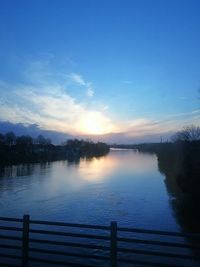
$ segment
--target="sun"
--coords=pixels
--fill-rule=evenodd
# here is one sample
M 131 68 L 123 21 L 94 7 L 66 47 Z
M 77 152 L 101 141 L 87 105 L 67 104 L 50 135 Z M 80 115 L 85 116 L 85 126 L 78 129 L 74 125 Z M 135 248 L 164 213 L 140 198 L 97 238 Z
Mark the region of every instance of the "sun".
M 84 134 L 99 135 L 108 133 L 111 129 L 111 125 L 108 118 L 107 118 L 100 112 L 95 111 L 84 115 L 81 119 L 79 123 L 79 127 L 80 131 Z

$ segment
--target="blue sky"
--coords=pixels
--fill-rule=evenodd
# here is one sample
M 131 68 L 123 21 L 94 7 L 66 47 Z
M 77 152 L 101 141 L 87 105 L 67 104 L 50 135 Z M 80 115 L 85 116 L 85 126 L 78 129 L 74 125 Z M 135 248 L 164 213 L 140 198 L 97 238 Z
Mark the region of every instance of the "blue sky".
M 185 125 L 194 124 L 199 125 L 200 113 L 200 103 L 198 90 L 200 86 L 200 2 L 196 0 L 125 0 L 121 1 L 79 0 L 28 0 L 0 0 L 0 120 L 15 123 L 21 122 L 27 124 L 37 123 L 42 129 L 55 130 L 72 134 L 86 135 L 97 134 L 109 134 L 110 138 L 114 140 L 116 135 L 121 138 L 122 142 L 138 140 L 144 140 L 145 136 L 167 136 Z

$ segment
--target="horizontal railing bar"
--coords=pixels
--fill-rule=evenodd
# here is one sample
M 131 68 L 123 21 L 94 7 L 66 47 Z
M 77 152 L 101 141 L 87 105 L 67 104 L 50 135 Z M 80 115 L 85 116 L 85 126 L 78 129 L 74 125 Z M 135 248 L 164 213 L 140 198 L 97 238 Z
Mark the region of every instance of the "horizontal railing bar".
M 47 263 L 52 264 L 62 265 L 67 266 L 71 266 L 80 267 L 80 264 L 71 262 L 59 261 L 51 260 L 43 259 L 39 258 L 29 257 L 29 260 L 32 261 Z M 81 266 L 84 267 L 96 267 L 93 265 L 85 265 L 81 263 Z
M 200 237 L 200 233 L 180 233 L 172 231 L 154 230 L 148 230 L 136 228 L 134 228 L 118 227 L 118 230 L 121 231 L 130 232 L 147 233 L 151 234 L 168 235 L 183 237 L 187 236 L 190 237 Z M 43 224 L 52 225 L 65 226 L 72 227 L 89 228 L 106 230 L 110 230 L 110 226 L 91 225 L 87 224 L 68 223 L 52 221 L 36 220 L 30 220 L 30 223 L 35 224 Z M 19 222 L 23 222 L 23 219 L 7 217 L 0 217 L 0 221 L 6 221 Z
M 9 236 L 4 235 L 0 235 L 0 239 L 6 239 L 13 240 L 17 240 L 21 241 L 23 239 L 21 237 Z
M 200 234 L 198 233 L 180 233 L 172 231 L 154 230 L 146 230 L 144 229 L 134 228 L 118 227 L 118 230 L 121 231 L 129 232 L 146 233 L 152 234 L 167 235 L 183 237 L 187 236 L 190 237 L 200 237 Z M 52 221 L 36 220 L 30 220 L 30 223 L 35 224 L 43 224 L 52 225 L 65 226 L 72 227 L 89 228 L 106 230 L 110 230 L 110 226 L 91 225 L 87 224 L 68 223 Z M 2 217 L 0 217 L 0 221 L 6 221 L 19 222 L 23 222 L 23 220 L 18 218 Z
M 4 217 L 0 217 L 0 221 L 4 221 L 17 222 L 21 222 L 24 220 L 22 219 L 16 218 Z
M 30 244 L 31 242 L 34 243 L 39 243 L 55 245 L 66 246 L 79 247 L 86 248 L 97 249 L 106 250 L 110 250 L 110 247 L 100 245 L 96 245 L 82 244 L 70 242 L 54 241 L 40 239 L 36 239 L 30 238 L 29 240 Z
M 33 224 L 43 224 L 47 225 L 64 226 L 69 227 L 86 228 L 95 229 L 106 230 L 110 230 L 110 226 L 91 225 L 87 224 L 70 223 L 59 222 L 47 221 L 31 220 L 30 219 L 30 223 Z
M 22 266 L 14 264 L 4 263 L 0 262 L 0 266 L 3 267 L 20 267 Z
M 53 255 L 61 255 L 70 257 L 89 258 L 97 260 L 103 260 L 107 261 L 110 260 L 110 256 L 93 255 L 73 252 L 65 252 L 63 247 L 63 251 L 53 250 L 57 246 L 62 246 L 95 250 L 96 249 L 104 251 L 110 251 L 109 243 L 108 246 L 92 244 L 82 244 L 74 242 L 57 241 L 32 238 L 29 239 L 30 244 L 36 243 L 47 244 L 54 246 L 52 249 L 28 247 L 30 252 L 41 253 Z M 192 245 L 178 242 L 172 242 L 166 241 L 135 238 L 118 237 L 116 241 L 122 242 L 153 245 L 175 248 L 194 249 L 200 250 L 200 245 Z M 191 260 L 200 259 L 200 257 L 183 254 L 158 251 L 152 251 L 147 248 L 141 249 L 119 247 L 117 250 L 120 254 L 125 253 L 131 253 L 143 255 L 167 257 Z M 200 239 L 200 233 L 180 233 L 171 231 L 149 230 L 134 228 L 118 227 L 117 231 L 122 234 L 122 232 L 131 233 L 150 234 L 158 236 L 181 237 L 186 237 Z M 28 233 L 71 237 L 102 240 L 110 241 L 110 236 L 83 233 L 67 232 L 60 228 L 63 231 L 55 231 L 39 229 L 30 229 Z M 111 231 L 111 226 L 102 226 L 86 224 L 70 223 L 48 221 L 30 220 L 31 226 L 36 225 L 69 227 L 70 228 L 105 230 Z M 117 261 L 132 264 L 136 264 L 157 267 L 180 267 L 180 265 L 172 265 L 164 263 L 143 261 L 144 260 L 119 257 Z M 30 261 L 68 266 L 80 266 L 80 264 L 62 261 L 33 257 L 29 257 Z M 24 230 L 20 227 L 8 226 L 3 226 L 3 222 L 0 226 L 0 230 L 21 232 Z M 0 239 L 22 241 L 22 237 L 6 235 L 0 235 Z M 0 248 L 21 250 L 23 248 L 18 245 L 0 244 Z M 0 221 L 11 222 L 23 222 L 23 219 L 14 218 L 0 217 Z M 21 259 L 21 256 L 10 254 L 0 252 L 0 257 L 2 257 L 13 259 Z M 0 264 L 0 266 L 15 266 L 19 267 L 18 265 L 8 264 Z M 84 267 L 93 267 L 90 265 L 85 265 L 81 264 Z M 158 260 L 162 260 L 159 257 Z
M 55 249 L 55 251 L 47 249 L 30 248 L 29 251 L 48 254 L 53 254 L 66 256 L 79 257 L 86 258 L 90 258 L 102 260 L 109 260 L 110 258 L 105 256 L 93 255 L 84 254 L 76 253 L 67 252 L 61 251 L 56 251 Z
M 21 250 L 23 248 L 20 246 L 14 245 L 0 244 L 0 248 L 4 248 L 11 249 Z
M 86 238 L 97 239 L 106 240 L 110 240 L 110 237 L 106 236 L 95 235 L 87 234 L 81 234 L 65 232 L 60 232 L 44 230 L 36 230 L 30 229 L 29 232 L 32 233 L 44 234 L 53 235 L 68 236 L 73 237 Z
M 172 247 L 187 248 L 196 249 L 200 249 L 200 247 L 198 246 L 194 246 L 180 243 L 174 242 L 166 242 L 151 240 L 147 240 L 131 238 L 118 238 L 117 240 L 122 242 L 135 243 L 145 244 L 156 245 Z
M 132 264 L 136 264 L 148 266 L 159 267 L 182 267 L 184 266 L 173 264 L 167 264 L 156 262 L 152 262 L 137 260 L 128 259 L 122 258 L 118 258 L 119 263 L 120 262 Z
M 188 259 L 200 259 L 200 257 L 193 256 L 189 255 L 181 254 L 170 253 L 166 253 L 154 251 L 141 250 L 135 249 L 117 248 L 118 252 L 132 253 L 139 254 L 149 255 L 156 256 L 171 257 L 175 258 Z
M 9 254 L 1 253 L 0 251 L 0 257 L 4 257 L 14 259 L 21 259 L 21 256 Z
M 153 230 L 148 230 L 136 228 L 132 228 L 118 227 L 118 231 L 128 232 L 139 233 L 155 234 L 160 235 L 174 236 L 181 237 L 189 237 L 200 238 L 200 234 L 198 233 L 181 233 L 170 231 Z
M 22 231 L 23 229 L 19 227 L 15 227 L 5 226 L 0 226 L 0 230 L 4 230 L 15 231 Z

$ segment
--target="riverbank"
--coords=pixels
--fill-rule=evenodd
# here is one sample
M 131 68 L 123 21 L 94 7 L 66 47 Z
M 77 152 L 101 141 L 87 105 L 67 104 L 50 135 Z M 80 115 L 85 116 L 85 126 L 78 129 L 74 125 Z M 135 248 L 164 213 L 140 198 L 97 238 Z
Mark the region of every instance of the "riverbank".
M 160 144 L 146 144 L 138 146 L 138 150 L 157 154 L 158 163 L 158 167 L 159 171 L 165 175 L 165 182 L 168 193 L 172 196 L 173 200 L 171 203 L 172 207 L 181 226 L 183 231 L 190 232 L 199 232 L 200 228 L 199 226 L 200 224 L 200 141 L 195 141 L 191 142 L 166 143 Z
M 178 186 L 179 186 L 183 193 L 189 194 L 195 196 L 199 196 L 200 194 L 200 141 L 194 141 L 192 142 L 186 142 L 168 143 L 146 144 L 138 145 L 137 147 L 139 151 L 144 151 L 154 153 L 157 155 L 158 160 L 158 164 L 160 171 L 166 175 L 166 177 L 173 177 L 176 181 Z
M 11 145 L 3 144 L 0 145 L 0 165 L 4 166 L 5 165 L 9 165 L 23 163 L 33 163 L 49 161 L 62 160 L 68 159 L 72 161 L 72 160 L 76 160 L 83 157 L 97 157 L 105 155 L 109 152 L 109 147 L 107 144 L 98 142 L 99 143 L 95 143 L 88 141 L 80 140 L 74 139 L 76 140 L 68 140 L 66 144 L 61 145 L 45 144 L 15 144 Z

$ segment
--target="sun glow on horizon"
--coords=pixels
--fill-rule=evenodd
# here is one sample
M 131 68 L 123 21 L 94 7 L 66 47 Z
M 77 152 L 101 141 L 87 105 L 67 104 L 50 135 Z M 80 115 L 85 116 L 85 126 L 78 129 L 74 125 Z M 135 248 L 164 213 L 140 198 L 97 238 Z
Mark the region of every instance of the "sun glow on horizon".
M 112 132 L 113 128 L 113 126 L 108 118 L 104 116 L 101 112 L 93 111 L 94 112 L 90 112 L 82 117 L 79 122 L 78 124 L 78 128 L 79 128 L 81 133 L 86 134 L 99 135 L 106 134 Z

